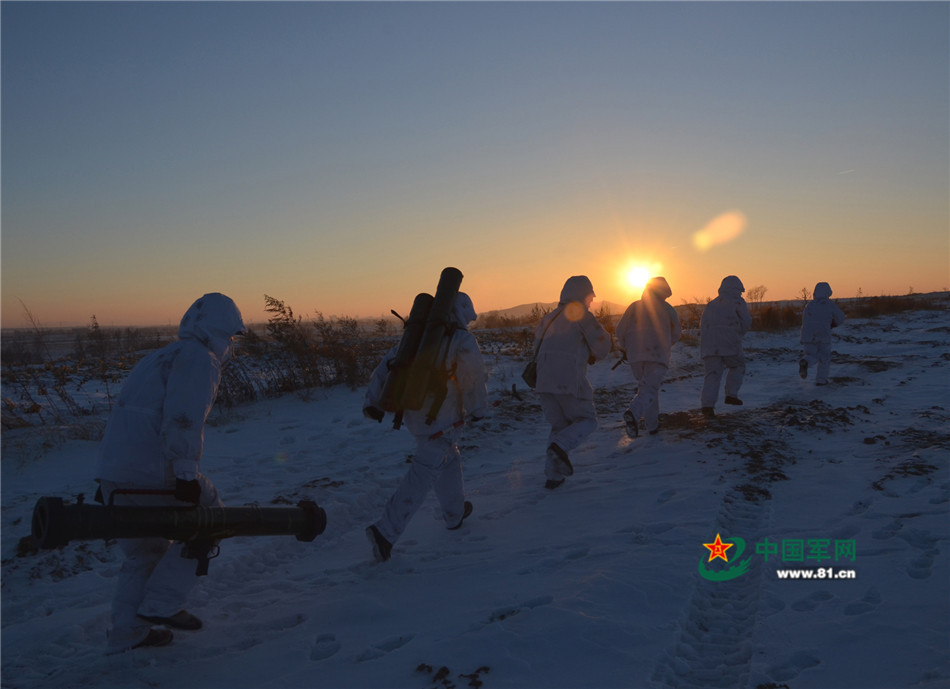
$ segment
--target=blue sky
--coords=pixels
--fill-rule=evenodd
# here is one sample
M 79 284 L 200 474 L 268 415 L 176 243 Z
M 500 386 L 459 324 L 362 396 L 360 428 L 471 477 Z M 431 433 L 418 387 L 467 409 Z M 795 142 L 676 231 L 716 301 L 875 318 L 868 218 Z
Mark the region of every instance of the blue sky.
M 264 293 L 286 300 L 297 312 L 373 316 L 407 308 L 416 292 L 433 290 L 441 267 L 456 264 L 479 311 L 555 299 L 568 275 L 588 274 L 602 298 L 622 304 L 639 295 L 622 277 L 635 264 L 669 279 L 676 302 L 713 296 L 723 275 L 738 274 L 748 286 L 767 285 L 767 298 L 787 298 L 823 279 L 841 296 L 944 289 L 950 284 L 950 17 L 947 3 L 83 3 L 2 3 L 2 316 L 4 327 L 23 325 L 21 301 L 46 325 L 86 323 L 94 313 L 102 324 L 176 323 L 192 300 L 210 290 L 232 295 L 250 321 L 263 319 Z M 700 252 L 693 235 L 723 213 L 741 214 L 744 231 L 728 242 Z

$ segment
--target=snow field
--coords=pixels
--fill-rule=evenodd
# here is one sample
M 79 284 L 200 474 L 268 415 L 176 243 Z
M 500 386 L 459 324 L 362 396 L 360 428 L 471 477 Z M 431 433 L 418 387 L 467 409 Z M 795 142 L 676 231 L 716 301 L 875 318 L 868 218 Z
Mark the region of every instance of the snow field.
M 829 387 L 798 379 L 795 334 L 750 333 L 746 339 L 748 363 L 742 407 L 717 406 L 718 418 L 707 421 L 697 411 L 703 369 L 694 346 L 679 344 L 662 393 L 660 435 L 627 440 L 620 416 L 635 391 L 631 373 L 610 359 L 591 368 L 601 427 L 572 456 L 576 474 L 555 491 L 543 490 L 543 456 L 547 432 L 535 394 L 520 385 L 521 360 L 490 359 L 492 397 L 499 402 L 491 418 L 465 429 L 461 445 L 467 493 L 476 510 L 458 532 L 445 531 L 430 497 L 385 564 L 373 564 L 363 528 L 377 518 L 414 449 L 409 433 L 367 421 L 361 416 L 362 391 L 337 388 L 246 405 L 216 416 L 207 429 L 203 466 L 228 504 L 284 505 L 311 498 L 328 511 L 328 530 L 311 544 L 288 537 L 228 539 L 196 590 L 189 608 L 206 622 L 200 633 L 177 632 L 171 647 L 103 656 L 110 601 L 121 558 L 115 545 L 76 542 L 59 551 L 16 555 L 38 496 L 92 494 L 96 443 L 72 439 L 38 456 L 18 430 L 6 437 L 2 467 L 2 658 L 4 687 L 562 687 L 861 687 L 950 686 L 950 466 L 949 359 L 946 311 L 924 311 L 849 322 L 838 332 Z M 854 562 L 830 563 L 855 569 L 854 580 L 779 581 L 776 570 L 817 564 L 764 562 L 753 546 L 764 538 L 854 540 Z M 717 533 L 746 540 L 753 563 L 748 573 L 731 581 L 707 581 L 696 570 Z

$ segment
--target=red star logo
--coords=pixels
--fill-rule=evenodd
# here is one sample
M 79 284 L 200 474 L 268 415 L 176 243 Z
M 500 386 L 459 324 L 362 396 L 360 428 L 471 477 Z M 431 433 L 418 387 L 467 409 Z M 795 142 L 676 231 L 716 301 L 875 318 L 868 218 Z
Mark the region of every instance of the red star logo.
M 723 543 L 719 534 L 717 533 L 716 540 L 712 543 L 702 545 L 710 550 L 709 562 L 716 558 L 720 558 L 727 562 L 726 550 L 734 545 L 730 543 Z

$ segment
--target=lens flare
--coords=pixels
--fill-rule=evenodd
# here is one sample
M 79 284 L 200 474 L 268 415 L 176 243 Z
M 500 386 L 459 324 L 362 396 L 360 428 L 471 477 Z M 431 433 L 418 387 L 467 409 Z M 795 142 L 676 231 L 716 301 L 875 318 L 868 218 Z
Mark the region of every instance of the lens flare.
M 705 227 L 694 234 L 693 241 L 695 247 L 701 251 L 706 251 L 715 246 L 732 241 L 746 229 L 747 219 L 741 211 L 730 211 L 721 214 L 709 222 Z
M 578 322 L 586 315 L 586 310 L 582 304 L 576 301 L 568 303 L 564 308 L 563 313 L 567 321 Z

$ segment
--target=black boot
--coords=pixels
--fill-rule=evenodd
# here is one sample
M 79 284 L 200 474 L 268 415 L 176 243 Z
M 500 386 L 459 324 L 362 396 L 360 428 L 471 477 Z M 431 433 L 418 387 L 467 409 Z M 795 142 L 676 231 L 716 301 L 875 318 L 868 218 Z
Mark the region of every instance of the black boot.
M 155 628 L 151 628 L 143 640 L 131 647 L 133 649 L 148 647 L 159 647 L 169 645 L 173 640 L 173 634 L 169 629 Z
M 467 517 L 471 515 L 473 511 L 473 506 L 471 502 L 465 500 L 463 508 L 463 514 L 458 524 L 452 527 L 446 527 L 450 530 L 456 530 L 460 528 Z
M 389 560 L 391 556 L 392 545 L 379 531 L 375 525 L 371 525 L 366 530 L 366 534 L 373 548 L 374 559 L 378 562 L 383 562 Z

